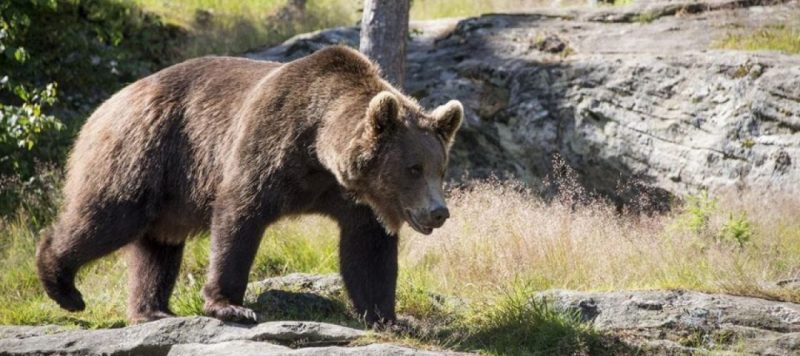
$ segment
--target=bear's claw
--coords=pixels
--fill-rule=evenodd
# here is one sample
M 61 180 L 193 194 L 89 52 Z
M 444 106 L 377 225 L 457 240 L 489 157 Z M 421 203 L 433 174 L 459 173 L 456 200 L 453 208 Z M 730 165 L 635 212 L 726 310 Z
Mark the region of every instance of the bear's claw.
M 229 305 L 223 305 L 211 307 L 206 310 L 207 315 L 225 321 L 248 324 L 252 324 L 257 323 L 257 314 L 251 309 L 241 306 L 227 304 Z

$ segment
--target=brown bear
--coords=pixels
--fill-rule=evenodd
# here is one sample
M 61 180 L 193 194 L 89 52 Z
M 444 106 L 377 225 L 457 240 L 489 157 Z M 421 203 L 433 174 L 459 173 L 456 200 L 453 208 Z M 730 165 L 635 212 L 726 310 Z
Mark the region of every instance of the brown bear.
M 242 305 L 249 272 L 265 227 L 282 217 L 310 213 L 323 214 L 335 220 L 340 228 L 340 271 L 355 310 L 370 323 L 395 320 L 398 230 L 404 222 L 423 235 L 442 225 L 449 215 L 443 197 L 442 185 L 450 147 L 464 115 L 461 104 L 454 100 L 429 113 L 381 78 L 377 66 L 359 53 L 345 47 L 330 47 L 285 64 L 236 58 L 212 57 L 191 60 L 172 66 L 131 84 L 102 104 L 84 125 L 69 158 L 64 203 L 57 221 L 42 238 L 37 248 L 37 272 L 47 294 L 66 310 L 81 311 L 86 306 L 74 283 L 77 270 L 86 263 L 126 246 L 129 261 L 128 314 L 133 323 L 171 316 L 168 301 L 179 270 L 185 239 L 195 232 L 211 228 L 211 257 L 207 281 L 203 289 L 205 314 L 224 320 L 255 323 L 256 314 Z

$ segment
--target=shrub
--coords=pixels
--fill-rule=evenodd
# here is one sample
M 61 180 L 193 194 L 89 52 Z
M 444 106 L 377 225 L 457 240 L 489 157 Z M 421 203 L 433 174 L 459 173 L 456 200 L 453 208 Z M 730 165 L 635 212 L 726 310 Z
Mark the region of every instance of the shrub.
M 58 154 L 59 148 L 52 145 L 53 140 L 47 140 L 48 137 L 56 134 L 63 129 L 63 123 L 53 116 L 45 114 L 43 110 L 54 103 L 56 94 L 55 85 L 50 83 L 43 89 L 28 89 L 23 85 L 12 85 L 8 77 L 3 77 L 0 81 L 0 87 L 11 87 L 20 102 L 19 105 L 0 103 L 0 172 L 26 177 L 33 176 L 35 159 L 38 158 L 51 157 Z
M 101 101 L 125 84 L 175 59 L 173 45 L 181 36 L 174 28 L 162 24 L 157 17 L 144 13 L 129 3 L 109 0 L 7 0 L 0 3 L 0 94 L 0 180 L 5 182 L 0 189 L 0 215 L 6 215 L 17 210 L 29 188 L 40 186 L 36 166 L 61 164 L 73 136 L 91 110 Z

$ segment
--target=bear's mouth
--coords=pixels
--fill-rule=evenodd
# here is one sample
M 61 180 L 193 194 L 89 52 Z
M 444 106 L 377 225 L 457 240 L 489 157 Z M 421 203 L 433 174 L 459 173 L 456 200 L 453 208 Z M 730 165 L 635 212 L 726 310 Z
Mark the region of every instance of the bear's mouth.
M 409 210 L 405 210 L 406 219 L 409 224 L 412 228 L 413 229 L 418 232 L 425 235 L 428 235 L 432 233 L 433 229 L 432 227 L 425 226 L 417 222 L 413 215 Z

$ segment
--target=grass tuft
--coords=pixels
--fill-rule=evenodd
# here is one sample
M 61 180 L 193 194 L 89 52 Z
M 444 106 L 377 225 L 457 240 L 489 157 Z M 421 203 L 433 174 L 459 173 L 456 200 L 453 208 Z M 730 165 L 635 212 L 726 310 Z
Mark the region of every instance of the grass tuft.
M 800 27 L 783 24 L 774 24 L 747 31 L 740 31 L 729 33 L 719 40 L 714 42 L 712 46 L 716 48 L 751 51 L 768 50 L 778 51 L 791 54 L 795 54 L 800 53 Z
M 559 354 L 597 354 L 602 347 L 601 335 L 588 324 L 582 322 L 579 313 L 559 310 L 546 300 L 534 297 L 537 288 L 525 283 L 516 283 L 501 292 L 492 302 L 485 302 L 475 306 L 462 322 L 469 331 L 467 336 L 459 347 L 467 349 L 477 349 L 498 354 L 538 354 L 542 355 Z

